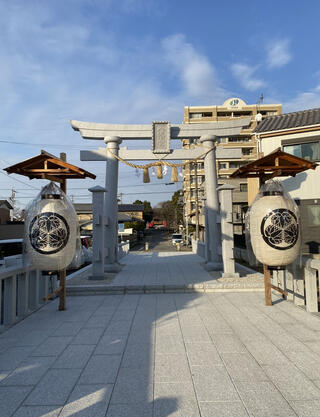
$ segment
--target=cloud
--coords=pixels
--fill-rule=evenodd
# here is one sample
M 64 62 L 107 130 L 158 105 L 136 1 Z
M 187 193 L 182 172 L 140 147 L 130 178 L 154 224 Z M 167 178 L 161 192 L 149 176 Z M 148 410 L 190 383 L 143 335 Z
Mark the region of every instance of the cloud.
M 197 52 L 193 45 L 187 42 L 183 34 L 175 34 L 163 40 L 162 45 L 165 52 L 165 57 L 168 63 L 174 72 L 174 75 L 181 80 L 183 88 L 185 88 L 186 92 L 191 98 L 201 100 L 205 102 L 219 102 L 223 100 L 228 93 L 221 86 L 216 74 L 216 70 L 213 64 L 209 61 L 207 57 Z
M 289 47 L 290 41 L 287 39 L 283 39 L 281 40 L 276 40 L 271 43 L 270 42 L 267 46 L 267 64 L 269 68 L 278 68 L 282 67 L 288 63 L 292 58 L 292 57 L 289 51 Z
M 240 82 L 241 86 L 248 90 L 253 91 L 254 91 L 266 85 L 264 81 L 257 78 L 254 78 L 253 76 L 257 69 L 257 67 L 253 67 L 246 64 L 240 63 L 236 63 L 231 66 L 231 70 L 235 78 Z
M 318 87 L 313 90 L 306 92 L 302 92 L 296 95 L 295 97 L 288 101 L 283 103 L 283 110 L 285 113 L 290 112 L 305 110 L 305 109 L 320 108 L 320 92 Z

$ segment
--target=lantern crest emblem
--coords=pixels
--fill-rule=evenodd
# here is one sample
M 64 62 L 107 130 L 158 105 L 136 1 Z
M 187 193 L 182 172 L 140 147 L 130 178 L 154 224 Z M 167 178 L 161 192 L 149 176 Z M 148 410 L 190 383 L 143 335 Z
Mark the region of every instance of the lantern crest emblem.
M 32 247 L 38 252 L 42 254 L 53 254 L 62 250 L 67 244 L 70 232 L 69 227 L 64 217 L 57 213 L 51 212 L 44 212 L 34 217 L 29 226 L 29 237 Z
M 282 208 L 280 209 L 274 209 L 264 217 L 261 223 L 261 234 L 264 240 L 267 244 L 273 248 L 280 250 L 286 250 L 292 248 L 296 243 L 298 239 L 299 235 L 299 228 L 297 218 L 295 214 L 290 210 Z

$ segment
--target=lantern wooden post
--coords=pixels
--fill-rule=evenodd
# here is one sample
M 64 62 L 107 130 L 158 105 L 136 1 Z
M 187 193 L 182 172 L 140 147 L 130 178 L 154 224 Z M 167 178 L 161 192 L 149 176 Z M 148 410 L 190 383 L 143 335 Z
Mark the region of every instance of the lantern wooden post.
M 65 268 L 59 272 L 60 285 L 59 300 L 59 310 L 61 311 L 66 310 L 66 268 Z M 63 179 L 60 184 L 60 188 L 66 195 L 67 191 L 67 180 Z M 66 162 L 66 153 L 60 153 L 60 159 L 65 162 Z
M 267 266 L 268 265 L 263 264 L 264 276 L 265 294 L 265 305 L 268 306 L 272 306 L 271 284 L 271 275 L 270 271 Z

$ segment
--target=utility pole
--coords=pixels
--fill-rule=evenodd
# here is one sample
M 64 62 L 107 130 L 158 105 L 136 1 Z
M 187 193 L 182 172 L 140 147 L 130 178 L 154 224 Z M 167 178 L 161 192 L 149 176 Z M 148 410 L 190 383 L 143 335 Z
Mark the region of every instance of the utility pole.
M 198 192 L 198 177 L 197 172 L 198 174 L 197 167 L 197 162 L 194 162 L 195 180 L 195 194 L 196 212 L 196 240 L 199 240 L 199 209 Z
M 14 211 L 15 207 L 15 198 L 16 190 L 15 190 L 12 188 L 10 200 L 12 206 L 12 210 L 10 210 L 10 219 L 11 221 L 14 220 L 14 215 L 15 215 Z

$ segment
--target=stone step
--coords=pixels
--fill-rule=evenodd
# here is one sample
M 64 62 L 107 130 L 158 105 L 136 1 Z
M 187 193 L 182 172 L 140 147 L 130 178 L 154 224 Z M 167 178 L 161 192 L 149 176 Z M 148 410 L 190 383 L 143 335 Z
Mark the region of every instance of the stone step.
M 216 284 L 201 284 L 179 285 L 134 285 L 130 286 L 100 285 L 83 285 L 67 287 L 67 295 L 72 296 L 94 295 L 135 294 L 158 293 L 180 293 L 201 292 L 205 293 L 216 292 L 259 292 L 264 291 L 264 287 L 260 286 L 237 285 L 233 285 L 222 283 Z

